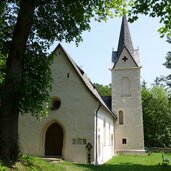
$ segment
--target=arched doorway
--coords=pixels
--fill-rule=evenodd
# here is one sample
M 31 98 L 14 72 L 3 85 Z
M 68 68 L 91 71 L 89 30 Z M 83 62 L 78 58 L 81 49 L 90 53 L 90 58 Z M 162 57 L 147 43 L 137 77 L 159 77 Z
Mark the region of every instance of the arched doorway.
M 52 123 L 54 124 L 51 124 L 48 128 L 46 132 L 45 141 L 45 155 L 52 156 L 62 156 L 63 139 L 63 131 L 61 126 L 57 123 Z

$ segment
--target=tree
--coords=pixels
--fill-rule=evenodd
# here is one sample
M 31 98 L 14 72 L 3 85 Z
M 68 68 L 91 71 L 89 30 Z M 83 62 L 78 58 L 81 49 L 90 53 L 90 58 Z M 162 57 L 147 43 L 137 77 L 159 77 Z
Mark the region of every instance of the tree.
M 47 57 L 47 50 L 52 43 L 56 40 L 60 41 L 64 39 L 68 42 L 74 40 L 77 44 L 82 40 L 81 35 L 82 32 L 90 29 L 90 20 L 93 16 L 97 21 L 106 20 L 108 16 L 112 16 L 112 10 L 115 9 L 115 14 L 118 14 L 122 6 L 123 0 L 111 0 L 107 1 L 99 0 L 100 1 L 93 0 L 89 1 L 81 0 L 73 0 L 69 1 L 65 0 L 22 0 L 0 0 L 0 18 L 1 16 L 0 25 L 0 54 L 4 56 L 6 61 L 4 76 L 4 81 L 1 87 L 3 89 L 0 102 L 0 159 L 6 161 L 15 160 L 18 146 L 18 116 L 21 111 L 34 112 L 36 108 L 42 108 L 36 105 L 30 100 L 31 94 L 27 93 L 31 90 L 41 94 L 37 87 L 42 87 L 38 82 L 39 76 L 38 76 L 41 71 L 41 66 L 47 65 L 44 70 L 45 73 L 49 74 L 49 69 L 48 67 L 49 61 Z M 36 81 L 34 86 L 23 89 L 23 86 L 30 85 L 35 81 Z M 39 104 L 41 105 L 45 99 L 43 94 Z M 36 70 L 37 76 L 34 80 L 32 75 Z M 34 67 L 37 62 L 38 68 Z M 25 104 L 31 106 L 27 108 Z M 50 87 L 48 86 L 43 89 L 50 88 Z M 45 94 L 48 95 L 48 89 Z M 35 96 L 36 100 L 37 96 Z
M 143 86 L 142 91 L 142 107 L 143 111 L 144 127 L 144 131 L 145 145 L 149 147 L 155 147 L 153 146 L 163 147 L 170 146 L 171 142 L 171 124 L 170 126 L 171 120 L 171 108 L 170 106 L 168 92 L 163 87 L 159 86 L 153 86 L 150 90 L 149 88 L 148 90 L 146 86 Z
M 159 17 L 160 19 L 160 23 L 164 25 L 158 30 L 163 38 L 164 35 L 171 36 L 171 1 L 169 0 L 133 0 L 132 8 L 130 8 L 129 13 L 130 18 L 129 21 L 132 22 L 138 19 L 138 14 L 144 14 L 154 18 L 155 17 Z
M 167 54 L 165 60 L 166 58 L 166 62 L 163 64 L 166 68 L 171 69 L 171 52 L 170 50 Z M 171 74 L 169 74 L 169 75 L 165 77 L 165 80 L 167 85 L 169 89 L 170 92 L 171 90 Z M 171 37 L 168 37 L 167 41 L 169 42 L 167 43 L 171 43 Z
M 111 90 L 112 92 L 111 88 L 111 84 L 107 85 L 104 85 L 96 83 L 94 84 L 98 92 L 101 96 L 111 96 Z

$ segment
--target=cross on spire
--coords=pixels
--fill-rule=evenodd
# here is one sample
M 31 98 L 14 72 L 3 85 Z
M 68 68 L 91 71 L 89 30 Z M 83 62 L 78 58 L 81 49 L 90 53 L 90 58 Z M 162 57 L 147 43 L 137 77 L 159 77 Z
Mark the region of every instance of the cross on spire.
M 125 55 L 122 59 L 125 63 L 128 59 Z

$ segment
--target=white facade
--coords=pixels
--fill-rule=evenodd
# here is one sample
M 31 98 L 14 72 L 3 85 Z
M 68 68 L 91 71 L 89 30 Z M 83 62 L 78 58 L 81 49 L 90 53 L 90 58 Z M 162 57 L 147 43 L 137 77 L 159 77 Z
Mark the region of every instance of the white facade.
M 23 153 L 36 155 L 41 156 L 47 155 L 48 156 L 58 155 L 65 159 L 65 160 L 78 162 L 83 163 L 87 163 L 88 157 L 86 146 L 88 142 L 92 145 L 91 154 L 91 163 L 103 163 L 112 157 L 114 153 L 113 149 L 115 143 L 110 141 L 109 136 L 114 135 L 114 116 L 105 105 L 101 98 L 96 91 L 84 74 L 80 72 L 76 65 L 59 44 L 54 53 L 54 60 L 52 66 L 52 73 L 54 82 L 53 85 L 53 89 L 51 93 L 52 98 L 54 97 L 60 99 L 62 105 L 56 110 L 49 110 L 48 117 L 44 118 L 40 121 L 38 121 L 33 117 L 29 115 L 20 116 L 19 127 L 20 142 Z M 59 133 L 53 133 L 53 129 L 49 134 L 55 134 L 53 135 L 59 134 L 59 145 L 57 142 L 56 146 L 58 146 L 57 153 L 51 152 L 55 145 L 48 145 L 51 141 L 55 141 L 51 135 L 49 135 L 49 139 L 47 133 L 49 127 L 53 125 Z M 105 133 L 104 132 L 104 123 L 106 124 Z M 98 138 L 98 142 L 96 144 L 96 138 Z M 98 136 L 95 135 L 98 130 Z M 97 118 L 97 125 L 96 122 L 96 116 Z M 104 140 L 106 142 L 104 145 Z

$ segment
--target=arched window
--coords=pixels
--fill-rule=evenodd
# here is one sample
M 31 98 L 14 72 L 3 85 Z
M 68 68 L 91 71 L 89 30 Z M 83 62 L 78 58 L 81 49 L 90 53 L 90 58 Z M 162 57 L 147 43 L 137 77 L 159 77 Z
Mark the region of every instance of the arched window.
M 121 96 L 130 96 L 131 95 L 130 90 L 130 81 L 128 77 L 123 77 L 121 81 Z
M 122 125 L 123 125 L 123 111 L 121 109 L 119 112 L 119 124 Z

